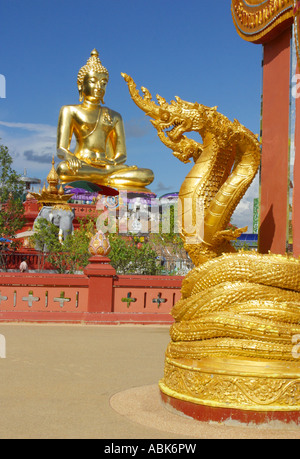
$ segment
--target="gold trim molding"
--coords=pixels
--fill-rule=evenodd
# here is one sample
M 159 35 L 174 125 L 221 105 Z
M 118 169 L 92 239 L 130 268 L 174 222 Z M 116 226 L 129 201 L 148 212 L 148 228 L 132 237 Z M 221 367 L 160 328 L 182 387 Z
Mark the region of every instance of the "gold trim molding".
M 273 37 L 281 30 L 293 22 L 294 12 L 294 0 L 232 0 L 231 5 L 232 16 L 234 24 L 238 33 L 244 40 L 255 43 L 265 43 L 271 35 Z
M 200 361 L 190 361 L 183 359 L 175 359 L 166 358 L 164 377 L 159 384 L 161 392 L 174 398 L 200 405 L 223 408 L 230 408 L 248 411 L 273 412 L 285 412 L 300 411 L 300 381 L 299 364 L 289 363 L 261 362 L 246 360 L 223 359 L 219 358 L 207 359 Z

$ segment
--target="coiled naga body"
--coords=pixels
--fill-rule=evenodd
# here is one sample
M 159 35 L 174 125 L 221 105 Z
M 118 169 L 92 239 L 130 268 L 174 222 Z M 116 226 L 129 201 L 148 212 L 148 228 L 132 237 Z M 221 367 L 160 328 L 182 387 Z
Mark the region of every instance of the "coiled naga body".
M 168 396 L 202 405 L 253 411 L 300 411 L 300 372 L 297 345 L 300 340 L 300 265 L 298 260 L 280 255 L 262 255 L 255 252 L 236 252 L 230 241 L 234 240 L 248 228 L 228 229 L 232 214 L 253 180 L 259 168 L 261 151 L 257 137 L 236 120 L 232 122 L 213 108 L 184 101 L 179 98 L 169 104 L 161 97 L 157 95 L 158 105 L 154 102 L 148 90 L 143 87 L 141 96 L 132 78 L 126 74 L 122 74 L 128 85 L 132 99 L 151 119 L 160 139 L 184 164 L 193 160 L 195 164 L 183 182 L 179 195 L 180 210 L 179 214 L 181 238 L 196 267 L 183 279 L 182 298 L 173 308 L 172 315 L 175 321 L 170 330 L 171 340 L 166 352 L 165 371 L 164 377 L 160 382 L 160 390 Z M 188 138 L 184 134 L 192 131 L 200 133 L 202 143 Z

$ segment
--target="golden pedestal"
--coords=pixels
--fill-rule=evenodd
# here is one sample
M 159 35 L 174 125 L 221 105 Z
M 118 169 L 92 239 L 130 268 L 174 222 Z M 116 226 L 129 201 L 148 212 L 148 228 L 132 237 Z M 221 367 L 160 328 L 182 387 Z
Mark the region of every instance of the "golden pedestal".
M 298 363 L 262 362 L 257 362 L 246 360 L 224 359 L 220 358 L 195 361 L 180 359 L 176 360 L 166 358 L 164 378 L 159 382 L 162 400 L 166 407 L 174 409 L 179 413 L 199 421 L 223 423 L 238 422 L 245 425 L 294 426 L 300 425 L 300 371 Z
M 217 407 L 256 411 L 299 411 L 300 416 L 300 369 L 298 363 L 258 362 L 247 360 L 239 360 L 216 358 L 214 359 L 205 359 L 201 361 L 177 360 L 166 359 L 164 377 L 159 384 L 161 391 L 169 396 L 194 403 Z

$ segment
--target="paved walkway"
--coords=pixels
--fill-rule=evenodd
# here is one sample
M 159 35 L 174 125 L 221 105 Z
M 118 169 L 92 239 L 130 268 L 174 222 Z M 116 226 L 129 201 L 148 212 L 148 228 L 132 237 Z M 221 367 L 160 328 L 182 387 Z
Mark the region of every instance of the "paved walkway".
M 0 324 L 0 334 L 4 335 L 6 340 L 6 359 L 0 359 L 0 439 L 33 438 L 98 439 L 184 439 L 207 438 L 300 438 L 300 429 L 270 429 L 200 423 L 168 411 L 160 402 L 157 383 L 163 374 L 164 360 L 164 353 L 169 340 L 169 326 L 122 326 Z

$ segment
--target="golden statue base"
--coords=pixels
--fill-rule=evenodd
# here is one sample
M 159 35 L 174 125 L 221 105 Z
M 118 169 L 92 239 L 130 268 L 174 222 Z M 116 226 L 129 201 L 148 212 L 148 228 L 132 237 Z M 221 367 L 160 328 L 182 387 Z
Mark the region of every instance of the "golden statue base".
M 199 420 L 207 421 L 209 415 L 211 420 L 222 421 L 226 420 L 226 409 L 228 417 L 245 423 L 256 422 L 254 413 L 258 413 L 262 423 L 275 420 L 300 424 L 300 369 L 298 363 L 274 362 L 267 361 L 259 362 L 248 360 L 217 358 L 194 361 L 183 359 L 172 359 L 166 358 L 164 378 L 160 381 L 159 385 L 164 402 L 172 405 L 175 409 Z M 210 407 L 220 410 L 206 410 Z M 214 414 L 219 413 L 215 419 Z

